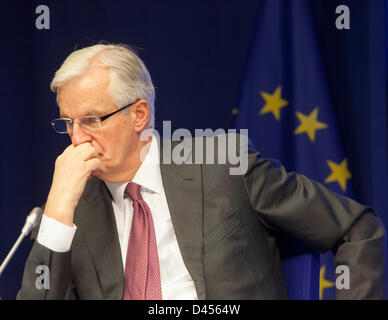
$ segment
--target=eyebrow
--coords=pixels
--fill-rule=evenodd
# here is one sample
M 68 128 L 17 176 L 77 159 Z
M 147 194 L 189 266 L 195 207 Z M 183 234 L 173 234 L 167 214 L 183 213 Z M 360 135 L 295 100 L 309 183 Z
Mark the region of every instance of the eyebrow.
M 80 117 L 87 116 L 95 116 L 100 117 L 102 116 L 101 113 L 94 111 L 96 112 L 92 112 L 90 111 L 85 114 Z M 67 118 L 71 119 L 70 117 L 65 114 L 61 113 L 59 114 L 60 118 Z

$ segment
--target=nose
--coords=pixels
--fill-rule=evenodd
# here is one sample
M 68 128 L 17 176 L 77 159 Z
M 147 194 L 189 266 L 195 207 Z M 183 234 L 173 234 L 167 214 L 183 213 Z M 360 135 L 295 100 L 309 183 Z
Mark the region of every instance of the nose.
M 75 146 L 77 146 L 83 143 L 88 142 L 92 142 L 93 138 L 91 135 L 84 131 L 77 121 L 73 126 L 73 129 L 70 136 L 72 143 Z

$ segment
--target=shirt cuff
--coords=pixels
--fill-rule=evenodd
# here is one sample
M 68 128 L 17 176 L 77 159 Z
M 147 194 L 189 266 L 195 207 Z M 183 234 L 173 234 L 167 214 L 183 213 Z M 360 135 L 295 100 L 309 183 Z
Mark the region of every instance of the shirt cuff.
M 42 245 L 53 251 L 60 252 L 66 252 L 70 250 L 71 246 L 77 228 L 73 223 L 72 227 L 66 225 L 52 218 L 43 215 L 37 239 L 38 242 Z

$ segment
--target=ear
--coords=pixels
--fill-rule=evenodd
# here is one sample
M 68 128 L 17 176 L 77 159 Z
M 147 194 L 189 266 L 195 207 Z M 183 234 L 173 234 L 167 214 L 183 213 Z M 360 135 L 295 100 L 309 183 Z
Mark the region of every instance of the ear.
M 146 126 L 148 122 L 150 116 L 149 105 L 147 101 L 143 99 L 141 99 L 132 106 L 132 110 L 135 114 L 135 117 L 134 128 L 137 133 L 140 133 Z

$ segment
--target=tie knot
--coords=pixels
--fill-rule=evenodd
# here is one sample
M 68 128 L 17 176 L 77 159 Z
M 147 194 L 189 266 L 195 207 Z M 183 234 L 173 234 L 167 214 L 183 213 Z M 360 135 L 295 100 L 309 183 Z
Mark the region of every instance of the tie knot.
M 132 182 L 126 186 L 125 193 L 130 197 L 133 202 L 141 200 L 143 200 L 143 199 L 140 192 L 140 185 Z

